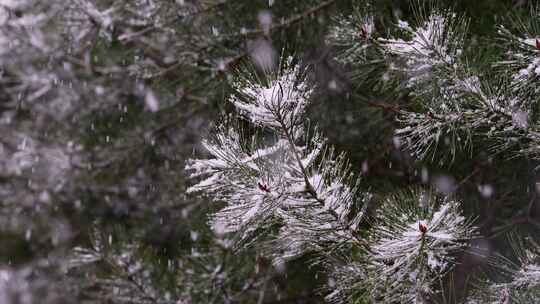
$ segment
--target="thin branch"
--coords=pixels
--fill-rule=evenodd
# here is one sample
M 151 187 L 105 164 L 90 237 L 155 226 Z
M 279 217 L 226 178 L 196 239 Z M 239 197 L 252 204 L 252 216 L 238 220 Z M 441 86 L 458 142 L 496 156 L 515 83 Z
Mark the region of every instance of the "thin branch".
M 366 100 L 365 103 L 370 106 L 373 107 L 383 109 L 384 111 L 391 112 L 396 114 L 400 114 L 401 113 L 398 106 L 397 105 L 393 105 L 381 102 L 377 102 L 369 100 Z
M 301 21 L 307 17 L 313 15 L 317 13 L 336 2 L 336 0 L 327 0 L 305 11 L 271 26 L 270 26 L 269 30 L 270 32 L 281 29 L 290 27 L 292 25 Z M 255 29 L 253 30 L 247 30 L 243 31 L 238 35 L 233 35 L 233 37 L 238 36 L 245 36 L 243 37 L 261 35 L 267 33 L 262 29 Z

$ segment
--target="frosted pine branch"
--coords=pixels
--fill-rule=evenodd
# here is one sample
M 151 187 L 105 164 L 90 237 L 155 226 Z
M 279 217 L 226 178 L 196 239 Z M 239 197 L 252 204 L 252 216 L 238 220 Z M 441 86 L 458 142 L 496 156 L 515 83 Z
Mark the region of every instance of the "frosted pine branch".
M 399 20 L 397 28 L 402 38 L 378 38 L 379 43 L 373 45 L 383 51 L 389 64 L 389 71 L 399 76 L 404 83 L 402 90 L 407 89 L 416 107 L 414 112 L 406 108 L 401 110 L 396 120 L 403 126 L 396 130 L 397 137 L 412 154 L 420 159 L 434 159 L 435 155 L 443 157 L 439 162 L 444 162 L 447 155 L 451 161 L 459 151 L 470 151 L 473 143 L 471 138 L 478 136 L 485 138 L 491 145 L 493 151 L 509 150 L 519 154 L 538 156 L 539 134 L 535 120 L 536 93 L 530 84 L 535 82 L 534 73 L 538 50 L 533 25 L 521 26 L 522 35 L 518 36 L 505 28 L 500 29 L 502 45 L 508 50 L 506 56 L 510 59 L 496 64 L 502 72 L 509 71 L 513 75 L 511 82 L 504 79 L 504 74 L 496 78 L 495 82 L 475 74 L 467 64 L 463 53 L 468 22 L 454 13 L 446 11 L 435 11 L 424 20 L 417 20 L 418 26 L 414 27 L 407 22 Z M 345 23 L 336 25 L 346 28 L 345 32 L 362 26 L 361 19 L 356 18 L 356 24 Z M 360 52 L 350 43 L 348 51 L 355 53 Z M 444 147 L 448 148 L 445 156 L 436 154 Z M 359 36 L 352 39 L 358 43 L 363 41 Z M 388 79 L 381 79 L 381 83 L 386 83 Z M 338 45 L 340 39 L 333 39 Z M 360 60 L 359 64 L 369 64 Z
M 387 59 L 383 54 L 383 52 L 377 39 L 381 35 L 377 32 L 376 23 L 376 17 L 373 11 L 369 7 L 356 8 L 354 12 L 348 16 L 339 16 L 334 19 L 334 24 L 330 29 L 325 39 L 328 44 L 334 47 L 336 52 L 335 59 L 342 64 L 352 67 L 350 76 L 354 81 L 369 82 L 375 82 L 382 77 L 386 80 L 386 76 L 381 76 L 381 73 L 386 73 L 384 66 Z
M 272 75 L 268 75 L 269 79 L 263 80 L 264 83 L 248 78 L 238 82 L 234 86 L 238 93 L 236 96 L 231 97 L 230 101 L 238 110 L 243 115 L 254 124 L 263 127 L 268 127 L 283 131 L 288 130 L 294 130 L 296 126 L 301 125 L 301 119 L 312 91 L 303 80 L 303 76 L 299 66 L 292 66 L 292 58 L 288 58 L 284 63 L 283 61 L 285 71 L 275 79 Z
M 217 144 L 205 144 L 206 149 L 216 158 L 208 160 L 191 160 L 186 167 L 192 172 L 192 176 L 205 178 L 187 191 L 201 191 L 210 195 L 216 200 L 226 202 L 226 206 L 212 217 L 214 229 L 221 233 L 241 232 L 237 236 L 241 242 L 250 241 L 268 227 L 278 224 L 282 227 L 269 249 L 276 260 L 295 257 L 307 251 L 321 252 L 327 247 L 356 242 L 355 232 L 362 217 L 362 209 L 369 197 L 359 193 L 358 182 L 351 173 L 346 158 L 342 155 L 337 156 L 325 144 L 324 138 L 317 132 L 309 131 L 303 120 L 303 115 L 311 90 L 304 81 L 298 67 L 289 59 L 284 63 L 283 70 L 279 75 L 268 75 L 268 81 L 260 83 L 242 77 L 235 85 L 239 94 L 229 100 L 242 116 L 257 126 L 273 130 L 276 137 L 274 144 L 263 148 L 242 148 L 238 133 L 233 129 L 219 128 L 217 137 Z
M 443 144 L 451 147 L 450 155 L 454 157 L 456 145 L 467 147 L 470 142 L 470 136 L 462 103 L 470 96 L 478 93 L 478 79 L 473 76 L 469 76 L 463 63 L 462 55 L 465 35 L 468 25 L 466 21 L 450 12 L 433 13 L 416 28 L 411 27 L 406 21 L 399 21 L 398 27 L 409 38 L 380 39 L 383 49 L 396 56 L 397 60 L 391 62 L 390 69 L 402 73 L 405 78 L 405 87 L 411 90 L 411 95 L 415 96 L 426 113 L 412 113 L 405 110 L 397 118 L 405 126 L 395 132 L 415 155 L 421 159 L 438 150 L 439 146 Z
M 531 19 L 526 20 L 520 16 L 512 16 L 509 20 L 510 24 L 506 26 L 500 25 L 498 29 L 499 38 L 498 40 L 504 52 L 505 58 L 495 63 L 495 66 L 499 68 L 501 72 L 510 72 L 513 84 L 513 90 L 529 96 L 533 98 L 540 92 L 536 84 L 540 78 L 540 61 L 539 57 L 540 51 L 540 33 L 538 30 L 538 16 L 540 16 L 540 7 L 536 6 L 532 6 L 530 13 Z
M 421 102 L 421 107 L 428 113 L 418 114 L 402 111 L 398 118 L 406 127 L 397 131 L 398 136 L 419 158 L 424 158 L 438 146 L 442 137 L 449 137 L 451 141 L 466 143 L 470 141 L 467 134 L 458 134 L 467 128 L 459 124 L 460 116 L 453 113 L 461 109 L 455 98 L 469 93 L 472 89 L 469 84 L 473 78 L 466 75 L 461 60 L 464 38 L 467 28 L 467 22 L 449 11 L 433 12 L 424 20 L 418 20 L 418 27 L 414 28 L 404 21 L 398 21 L 398 32 L 402 38 L 383 38 L 373 39 L 373 18 L 367 13 L 366 17 L 352 17 L 343 21 L 332 30 L 330 37 L 338 46 L 343 45 L 338 37 L 348 37 L 351 41 L 343 52 L 351 58 L 355 58 L 359 66 L 370 66 L 366 73 L 377 71 L 375 66 L 388 61 L 388 71 L 381 75 L 381 83 L 387 84 L 391 75 L 396 75 L 407 89 Z M 368 22 L 369 37 L 362 37 L 361 30 Z M 369 53 L 365 50 L 370 46 L 374 51 Z M 356 33 L 348 36 L 342 33 Z M 379 60 L 374 59 L 375 54 L 379 56 Z M 362 45 L 361 49 L 356 45 Z
M 217 232 L 222 234 L 244 230 L 244 235 L 240 236 L 242 240 L 248 237 L 251 231 L 272 218 L 275 213 L 276 207 L 282 200 L 280 195 L 277 191 L 281 190 L 284 181 L 279 177 L 279 171 L 282 166 L 287 163 L 287 156 L 283 151 L 287 143 L 283 141 L 279 141 L 271 147 L 247 151 L 242 148 L 240 136 L 236 130 L 222 126 L 218 130 L 213 143 L 203 142 L 204 147 L 216 158 L 205 160 L 193 160 L 189 162 L 186 168 L 192 172 L 192 177 L 205 177 L 199 183 L 189 188 L 187 192 L 197 192 L 202 191 L 217 201 L 226 201 L 228 205 L 212 217 L 212 225 Z
M 333 25 L 326 37 L 326 41 L 330 44 L 338 48 L 338 53 L 337 58 L 341 63 L 346 64 L 358 65 L 360 63 L 365 63 L 369 60 L 368 57 L 369 48 L 373 45 L 374 40 L 375 28 L 374 17 L 368 12 L 357 12 L 350 16 L 341 16 L 336 18 L 334 27 Z
M 324 299 L 329 303 L 348 303 L 352 302 L 357 298 L 363 297 L 370 292 L 371 285 L 366 284 L 369 280 L 369 273 L 366 269 L 366 265 L 365 261 L 362 262 L 346 260 L 342 265 L 331 264 L 327 265 L 329 269 L 329 274 L 328 293 Z
M 398 26 L 407 38 L 403 39 L 399 38 L 379 39 L 384 50 L 398 57 L 398 62 L 392 63 L 391 68 L 406 74 L 406 87 L 413 89 L 413 94 L 420 95 L 428 94 L 433 95 L 430 91 L 435 89 L 432 85 L 447 86 L 456 72 L 456 65 L 460 59 L 464 34 L 468 25 L 457 18 L 455 14 L 447 13 L 433 14 L 419 27 L 413 29 L 406 21 L 399 21 Z
M 360 192 L 358 183 L 351 174 L 344 155 L 334 156 L 331 151 L 320 162 L 319 166 L 308 173 L 308 181 L 298 180 L 296 194 L 287 200 L 287 209 L 280 213 L 285 224 L 280 231 L 281 236 L 276 245 L 284 253 L 276 258 L 290 258 L 298 256 L 306 252 L 318 252 L 324 254 L 325 247 L 333 250 L 338 250 L 343 246 L 349 247 L 351 244 L 362 245 L 366 243 L 358 237 L 355 231 L 363 218 L 365 208 L 369 202 L 371 196 Z
M 478 285 L 472 293 L 468 302 L 472 304 L 479 303 L 517 303 L 522 304 L 535 302 L 540 296 L 540 267 L 538 264 L 538 254 L 540 247 L 528 237 L 523 239 L 515 234 L 513 231 L 509 235 L 509 240 L 515 256 L 511 258 L 500 256 L 496 256 L 490 264 L 499 275 L 498 281 L 493 281 L 486 277 L 482 277 Z
M 96 229 L 92 232 L 90 247 L 74 247 L 67 260 L 68 271 L 72 272 L 73 278 L 85 282 L 81 286 L 81 291 L 89 298 L 101 301 L 105 299 L 113 300 L 118 303 L 163 304 L 172 304 L 178 302 L 164 294 L 153 277 L 158 269 L 145 262 L 140 252 L 144 250 L 134 243 L 117 242 L 113 244 L 112 235 L 107 239 Z M 98 271 L 85 271 L 95 265 L 100 265 L 111 272 L 105 274 Z M 79 271 L 84 271 L 84 277 L 78 277 Z
M 538 258 L 540 251 L 540 246 L 535 242 L 529 238 L 525 238 L 525 240 L 519 240 L 512 243 L 519 262 L 518 267 L 512 269 L 511 276 L 511 281 L 504 286 L 511 292 L 512 299 L 516 299 L 516 302 L 521 303 L 517 300 L 521 300 L 523 303 L 527 300 L 538 299 L 540 296 L 540 266 Z M 517 237 L 511 236 L 511 239 Z
M 455 265 L 454 257 L 467 247 L 467 241 L 475 235 L 475 228 L 471 225 L 471 221 L 461 215 L 460 203 L 447 198 L 438 198 L 428 193 L 411 194 L 401 194 L 387 200 L 378 212 L 377 219 L 372 229 L 372 237 L 369 257 L 372 261 L 368 269 L 374 274 L 379 274 L 372 279 L 374 291 L 371 296 L 375 298 L 381 297 L 387 301 L 404 302 L 426 301 L 438 292 L 434 285 Z

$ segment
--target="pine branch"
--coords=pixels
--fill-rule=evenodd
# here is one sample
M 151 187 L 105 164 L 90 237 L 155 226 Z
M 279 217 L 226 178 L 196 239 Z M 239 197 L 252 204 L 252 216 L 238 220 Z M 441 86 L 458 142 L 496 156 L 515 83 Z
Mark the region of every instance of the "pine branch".
M 325 207 L 327 204 L 324 199 L 321 199 L 318 195 L 313 186 L 310 182 L 308 173 L 303 164 L 297 151 L 296 150 L 296 146 L 293 138 L 290 132 L 290 130 L 285 124 L 283 120 L 280 116 L 276 116 L 277 120 L 278 120 L 290 146 L 291 150 L 295 157 L 297 164 L 301 171 L 304 179 L 306 190 L 311 196 L 315 200 L 319 203 L 321 207 Z M 345 229 L 350 231 L 350 235 L 361 245 L 365 245 L 365 242 L 359 238 L 356 234 L 354 230 L 352 230 L 349 224 L 345 225 Z M 341 222 L 339 215 L 332 209 L 327 210 L 336 221 Z

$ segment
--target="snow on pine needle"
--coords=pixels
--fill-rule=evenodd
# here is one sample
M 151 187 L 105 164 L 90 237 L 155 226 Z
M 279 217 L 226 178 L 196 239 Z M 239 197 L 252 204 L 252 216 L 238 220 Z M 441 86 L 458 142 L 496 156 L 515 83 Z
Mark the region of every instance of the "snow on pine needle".
M 523 265 L 521 269 L 516 273 L 513 283 L 516 286 L 527 288 L 540 288 L 540 265 L 532 263 L 528 263 L 530 264 Z
M 511 281 L 506 286 L 511 292 L 513 297 L 524 299 L 540 298 L 540 262 L 539 257 L 540 249 L 540 245 L 531 238 L 527 237 L 523 240 L 518 238 L 517 235 L 509 234 L 510 242 L 519 263 L 513 270 L 511 273 Z
M 514 90 L 521 93 L 530 94 L 534 99 L 540 91 L 537 84 L 540 79 L 540 22 L 537 20 L 540 15 L 540 6 L 531 9 L 531 15 L 536 17 L 524 19 L 522 16 L 513 16 L 510 20 L 510 26 L 506 27 L 502 25 L 498 28 L 499 39 L 499 43 L 505 55 L 505 59 L 496 63 L 495 66 L 499 67 L 503 72 L 509 72 L 512 76 L 512 81 L 514 86 Z
M 319 252 L 326 256 L 325 248 L 336 250 L 353 244 L 361 245 L 365 242 L 356 235 L 358 226 L 362 220 L 367 206 L 372 196 L 368 193 L 362 193 L 359 189 L 359 181 L 351 172 L 346 158 L 343 154 L 335 156 L 333 151 L 328 151 L 317 167 L 313 167 L 308 172 L 307 182 L 299 177 L 296 192 L 291 195 L 286 202 L 286 209 L 281 210 L 280 214 L 285 224 L 281 228 L 280 233 L 281 237 L 273 245 L 278 248 L 281 255 L 274 258 L 281 259 L 288 259 L 296 257 L 306 252 Z
M 256 148 L 256 144 L 252 144 L 250 148 L 246 148 L 242 142 L 242 136 L 235 127 L 231 127 L 224 123 L 216 128 L 213 138 L 203 140 L 202 145 L 205 149 L 213 158 L 209 159 L 193 159 L 188 161 L 187 168 L 191 173 L 189 177 L 207 177 L 198 183 L 188 188 L 187 192 L 208 191 L 219 191 L 220 187 L 228 184 L 222 179 L 229 175 L 239 175 L 249 177 L 257 176 L 261 171 L 260 164 L 266 159 L 271 156 L 276 154 L 285 147 L 286 142 L 282 140 L 277 141 L 274 145 L 258 149 Z
M 264 75 L 263 79 L 255 79 L 252 74 L 245 72 L 240 73 L 234 85 L 238 93 L 229 99 L 244 119 L 271 136 L 262 136 L 263 132 L 256 134 L 249 145 L 245 144 L 236 124 L 223 125 L 217 129 L 213 141 L 205 140 L 202 144 L 213 158 L 207 159 L 189 160 L 186 169 L 191 173 L 190 177 L 201 181 L 189 188 L 187 192 L 202 192 L 216 201 L 224 202 L 226 206 L 211 216 L 211 223 L 215 231 L 221 234 L 233 233 L 238 246 L 248 245 L 271 227 L 282 227 L 268 247 L 275 259 L 290 258 L 308 251 L 321 251 L 330 244 L 350 243 L 363 213 L 362 207 L 368 195 L 358 196 L 358 179 L 351 174 L 350 167 L 344 155 L 338 155 L 326 145 L 324 137 L 317 130 L 309 129 L 305 122 L 304 111 L 312 91 L 307 84 L 299 67 L 292 64 L 292 59 L 288 58 L 277 74 Z
M 531 128 L 531 99 L 523 92 L 511 88 L 517 84 L 507 84 L 508 81 L 499 80 L 494 84 L 488 82 L 485 77 L 481 78 L 466 65 L 467 60 L 461 55 L 468 22 L 451 12 L 433 14 L 417 28 L 412 28 L 409 24 L 402 21 L 399 26 L 412 38 L 407 40 L 399 39 L 380 39 L 383 47 L 403 61 L 391 64 L 403 71 L 413 99 L 422 110 L 421 112 L 402 110 L 396 119 L 403 127 L 396 130 L 396 135 L 413 156 L 423 159 L 440 157 L 440 162 L 444 163 L 446 155 L 439 155 L 435 153 L 443 147 L 447 148 L 449 158 L 452 162 L 458 150 L 471 151 L 473 136 L 478 135 L 489 138 L 492 142 L 493 150 L 514 148 L 519 138 L 530 144 L 520 148 L 519 154 L 536 154 L 533 147 L 538 138 L 537 132 Z M 512 38 L 510 33 L 506 32 L 509 39 L 521 42 L 517 37 Z M 518 58 L 526 58 L 519 54 Z
M 369 274 L 366 270 L 366 265 L 362 260 L 362 262 L 346 259 L 342 263 L 342 265 L 328 264 L 327 265 L 329 273 L 328 293 L 325 297 L 325 302 L 334 304 L 349 303 L 353 303 L 355 299 L 371 291 L 371 287 L 365 283 L 369 281 Z
M 282 199 L 279 194 L 283 181 L 279 175 L 280 168 L 287 163 L 286 154 L 284 154 L 285 142 L 281 140 L 268 147 L 257 149 L 255 144 L 251 145 L 250 149 L 243 147 L 242 138 L 236 129 L 222 124 L 217 129 L 213 140 L 203 140 L 203 145 L 213 158 L 205 159 L 189 160 L 186 169 L 191 173 L 190 178 L 198 178 L 202 180 L 187 189 L 188 193 L 201 192 L 209 196 L 214 200 L 227 202 L 227 206 L 217 213 L 211 216 L 211 225 L 218 234 L 224 234 L 243 230 L 243 234 L 238 238 L 243 239 L 248 237 L 252 231 L 251 228 L 258 228 L 253 222 L 257 221 L 261 225 L 271 219 L 276 207 Z
M 305 81 L 303 73 L 299 65 L 293 65 L 291 56 L 282 61 L 282 72 L 275 76 L 271 74 L 265 75 L 266 79 L 257 79 L 257 77 L 246 77 L 240 78 L 232 85 L 238 94 L 231 96 L 230 101 L 242 115 L 256 125 L 262 127 L 274 128 L 275 130 L 290 129 L 302 123 L 301 119 L 311 94 L 312 90 Z M 245 71 L 242 73 L 251 73 Z
M 404 111 L 397 117 L 397 121 L 403 126 L 395 131 L 396 138 L 407 148 L 412 155 L 420 159 L 427 159 L 430 155 L 434 161 L 435 154 L 442 142 L 447 146 L 451 159 L 453 159 L 458 148 L 465 148 L 469 147 L 471 143 L 472 131 L 468 125 L 464 124 L 465 120 L 463 115 L 459 115 L 459 113 L 435 114 L 431 112 L 423 113 L 408 112 Z
M 470 126 L 463 126 L 468 118 L 465 112 L 464 103 L 468 102 L 472 96 L 480 94 L 480 82 L 478 78 L 467 71 L 462 55 L 468 25 L 468 21 L 449 11 L 434 12 L 425 19 L 416 21 L 418 27 L 411 26 L 408 22 L 400 20 L 398 24 L 399 32 L 405 36 L 400 38 L 379 39 L 381 46 L 390 56 L 390 70 L 404 78 L 404 85 L 413 99 L 420 107 L 423 113 L 402 110 L 397 118 L 403 127 L 396 130 L 396 135 L 415 156 L 421 159 L 425 159 L 430 155 L 434 156 L 441 143 L 450 147 L 450 155 L 452 160 L 456 152 L 456 147 L 469 147 L 471 136 Z
M 429 94 L 433 88 L 433 84 L 446 86 L 445 80 L 452 79 L 456 63 L 461 55 L 464 35 L 468 24 L 450 12 L 433 13 L 417 28 L 411 27 L 408 22 L 399 20 L 398 26 L 406 38 L 378 39 L 387 52 L 397 57 L 397 61 L 391 63 L 391 68 L 403 73 L 406 78 L 406 88 L 415 88 L 414 95 Z
M 499 254 L 489 257 L 489 263 L 496 273 L 495 280 L 492 280 L 489 275 L 481 277 L 471 298 L 467 303 L 473 304 L 480 303 L 514 303 L 519 304 L 536 303 L 540 295 L 540 267 L 539 260 L 540 246 L 532 238 L 528 237 L 518 236 L 516 232 L 512 231 L 507 234 L 508 239 L 512 254 L 511 258 Z
M 357 12 L 350 16 L 341 16 L 335 19 L 335 25 L 330 28 L 329 32 L 325 38 L 328 44 L 335 46 L 339 48 L 336 58 L 340 62 L 344 64 L 354 64 L 365 63 L 369 61 L 367 52 L 369 47 L 372 46 L 372 40 L 375 33 L 375 28 L 374 17 L 368 12 Z
M 398 194 L 386 200 L 378 212 L 373 226 L 370 253 L 371 264 L 370 271 L 379 275 L 373 284 L 375 293 L 385 298 L 408 302 L 419 297 L 428 297 L 434 293 L 433 284 L 452 268 L 455 262 L 454 255 L 466 249 L 468 240 L 475 235 L 476 229 L 471 225 L 471 221 L 461 215 L 460 202 L 446 198 L 436 197 L 433 193 L 417 192 Z

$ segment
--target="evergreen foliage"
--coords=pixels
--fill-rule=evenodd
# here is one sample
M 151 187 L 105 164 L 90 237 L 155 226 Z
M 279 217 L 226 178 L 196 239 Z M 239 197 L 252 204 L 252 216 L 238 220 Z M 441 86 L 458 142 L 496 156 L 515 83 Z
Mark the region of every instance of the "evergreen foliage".
M 217 0 L 0 0 L 0 263 L 0 304 L 106 303 L 176 304 L 205 303 L 530 303 L 540 302 L 540 202 L 539 154 L 540 6 L 526 1 L 371 1 L 367 0 L 247 1 Z

